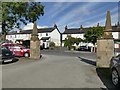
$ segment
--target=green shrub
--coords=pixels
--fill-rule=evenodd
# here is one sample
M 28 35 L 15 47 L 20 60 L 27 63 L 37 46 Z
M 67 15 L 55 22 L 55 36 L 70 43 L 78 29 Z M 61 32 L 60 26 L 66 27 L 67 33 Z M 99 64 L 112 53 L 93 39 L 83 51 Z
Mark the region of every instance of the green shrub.
M 50 47 L 55 47 L 55 43 L 54 42 L 50 42 Z

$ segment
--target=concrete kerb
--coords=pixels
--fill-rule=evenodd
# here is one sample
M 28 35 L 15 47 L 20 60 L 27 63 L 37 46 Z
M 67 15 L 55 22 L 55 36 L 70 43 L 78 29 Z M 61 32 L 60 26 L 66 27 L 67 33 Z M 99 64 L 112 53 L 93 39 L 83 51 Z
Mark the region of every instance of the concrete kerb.
M 92 65 L 96 67 L 96 59 L 91 59 L 79 56 L 81 57 L 78 58 L 82 59 L 80 60 L 88 64 Z
M 17 59 L 20 60 L 18 59 L 23 60 L 27 60 L 31 61 L 36 60 L 42 60 L 43 56 L 44 55 L 40 55 L 40 58 L 38 59 L 33 59 L 29 57 L 16 57 L 16 59 Z

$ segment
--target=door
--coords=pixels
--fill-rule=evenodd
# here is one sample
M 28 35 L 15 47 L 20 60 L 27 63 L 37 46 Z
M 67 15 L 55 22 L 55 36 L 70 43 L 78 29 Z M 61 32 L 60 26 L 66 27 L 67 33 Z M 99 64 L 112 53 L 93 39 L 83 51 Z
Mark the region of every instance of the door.
M 15 51 L 13 51 L 16 57 L 17 56 L 21 56 L 21 48 L 18 46 L 14 46 L 13 49 Z

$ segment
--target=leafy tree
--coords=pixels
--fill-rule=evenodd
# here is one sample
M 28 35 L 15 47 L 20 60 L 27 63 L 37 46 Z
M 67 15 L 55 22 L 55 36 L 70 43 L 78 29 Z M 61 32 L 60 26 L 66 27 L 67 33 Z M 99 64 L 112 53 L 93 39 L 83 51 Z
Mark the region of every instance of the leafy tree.
M 68 47 L 69 51 L 74 43 L 74 39 L 76 39 L 70 36 L 67 36 L 67 38 L 65 38 L 64 45 L 66 47 Z
M 29 22 L 35 22 L 38 18 L 39 20 L 39 16 L 44 15 L 44 6 L 39 2 L 2 2 L 2 34 L 4 35 L 4 39 L 2 40 L 5 40 L 7 32 L 8 32 L 14 28 L 20 28 L 21 23 L 26 24 L 27 24 L 27 20 Z
M 78 44 L 83 40 L 80 38 L 76 38 L 69 36 L 68 35 L 66 39 L 65 37 L 64 46 L 67 47 L 68 47 L 69 51 L 76 42 L 76 45 L 80 45 Z
M 75 38 L 75 42 L 78 47 L 79 43 L 83 41 L 81 38 Z
M 67 47 L 68 47 L 69 51 L 76 42 L 76 45 L 80 45 L 78 44 L 83 41 L 81 38 L 77 38 L 71 37 L 69 34 L 66 39 L 65 37 L 64 46 Z
M 2 23 L 2 3 L 0 1 L 0 26 Z
M 98 38 L 100 38 L 103 34 L 103 30 L 104 28 L 99 26 L 97 27 L 93 27 L 86 31 L 84 36 L 86 40 L 85 41 L 92 43 L 93 43 L 94 46 L 95 44 L 96 43 Z

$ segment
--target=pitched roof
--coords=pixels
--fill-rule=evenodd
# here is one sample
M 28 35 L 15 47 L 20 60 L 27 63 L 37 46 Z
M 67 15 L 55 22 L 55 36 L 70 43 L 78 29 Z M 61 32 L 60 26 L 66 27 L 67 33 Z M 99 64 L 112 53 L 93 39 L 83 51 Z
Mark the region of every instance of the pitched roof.
M 112 32 L 120 32 L 120 26 L 112 26 Z
M 38 33 L 47 33 L 51 32 L 56 29 L 57 29 L 60 34 L 61 34 L 56 24 L 55 23 L 53 27 L 45 28 L 40 28 L 38 29 Z M 32 29 L 27 30 L 23 30 L 21 28 L 19 33 L 15 32 L 17 33 L 12 33 L 12 32 L 7 35 L 20 34 L 32 34 Z
M 80 34 L 85 33 L 85 31 L 89 28 L 81 28 L 83 29 L 79 28 L 70 28 L 68 29 L 67 27 L 63 33 L 64 34 Z
M 87 28 L 81 28 L 83 29 L 79 28 L 66 28 L 65 26 L 65 32 L 64 30 L 63 34 L 79 34 L 86 33 L 84 32 L 90 28 L 91 27 Z M 112 26 L 112 32 L 120 32 L 120 25 L 119 27 L 117 26 Z
M 42 33 L 51 32 L 56 28 L 54 27 L 50 27 L 52 28 L 42 28 L 38 29 L 38 33 Z M 21 32 L 17 33 L 18 32 L 14 33 L 9 33 L 9 35 L 12 34 L 31 34 L 32 33 L 32 29 L 28 29 L 30 30 L 22 30 Z
M 42 33 L 51 32 L 56 28 L 52 27 L 50 28 L 42 28 L 38 29 L 38 33 Z M 32 33 L 32 29 L 30 30 L 21 30 L 23 31 L 18 34 L 31 34 Z
M 50 37 L 42 37 L 41 40 L 49 40 Z

